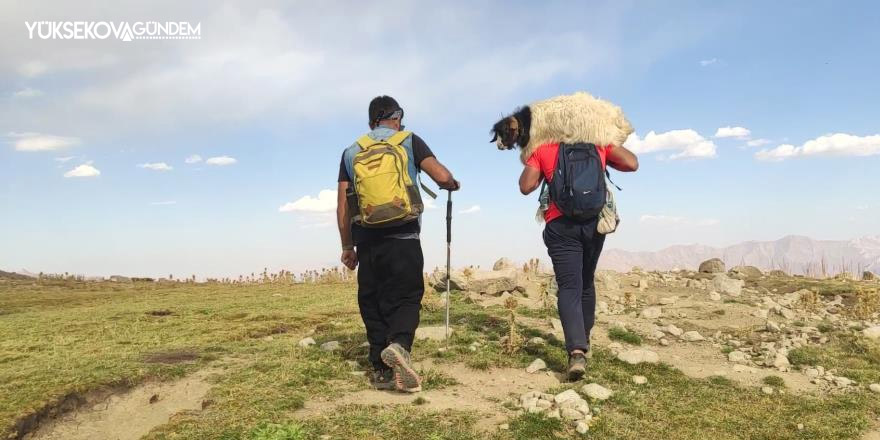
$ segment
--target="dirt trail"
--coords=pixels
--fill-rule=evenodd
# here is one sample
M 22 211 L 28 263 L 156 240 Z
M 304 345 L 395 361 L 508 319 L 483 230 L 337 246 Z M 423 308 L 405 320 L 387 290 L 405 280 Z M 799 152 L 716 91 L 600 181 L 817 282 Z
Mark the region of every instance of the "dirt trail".
M 139 439 L 155 427 L 167 423 L 172 416 L 183 411 L 202 409 L 203 399 L 212 386 L 206 378 L 221 370 L 213 368 L 201 370 L 181 379 L 171 382 L 143 384 L 122 394 L 115 394 L 99 402 L 92 403 L 57 419 L 43 423 L 40 428 L 24 437 L 27 440 L 134 440 Z
M 477 422 L 478 429 L 489 430 L 506 421 L 513 412 L 503 407 L 503 402 L 512 396 L 518 396 L 531 390 L 544 391 L 560 384 L 559 377 L 545 372 L 532 374 L 526 373 L 523 369 L 501 368 L 494 368 L 490 371 L 480 371 L 468 368 L 462 364 L 445 364 L 435 365 L 430 358 L 422 362 L 415 362 L 416 369 L 436 369 L 457 380 L 459 384 L 436 390 L 428 390 L 414 395 L 397 393 L 392 391 L 364 390 L 351 393 L 334 400 L 319 400 L 307 401 L 304 409 L 297 413 L 298 417 L 305 418 L 329 413 L 334 408 L 345 405 L 367 402 L 382 405 L 413 405 L 413 400 L 420 396 L 428 401 L 419 407 L 434 411 L 440 411 L 450 409 L 475 411 L 483 415 Z

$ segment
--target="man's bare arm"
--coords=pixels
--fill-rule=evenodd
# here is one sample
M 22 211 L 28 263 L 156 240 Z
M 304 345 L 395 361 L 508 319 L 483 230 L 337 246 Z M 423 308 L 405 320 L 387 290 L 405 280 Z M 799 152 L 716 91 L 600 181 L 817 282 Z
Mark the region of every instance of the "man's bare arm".
M 542 177 L 541 172 L 539 169 L 529 166 L 525 166 L 519 180 L 520 191 L 524 195 L 528 195 L 537 189 L 541 182 Z
M 343 250 L 353 249 L 353 241 L 351 231 L 351 213 L 348 212 L 346 193 L 351 183 L 343 181 L 338 183 L 337 210 L 337 222 Z
M 639 165 L 636 155 L 623 146 L 614 146 L 606 158 L 609 166 L 619 171 L 628 172 L 638 171 Z
M 419 164 L 421 169 L 426 172 L 431 179 L 442 189 L 453 190 L 458 190 L 460 186 L 459 182 L 455 180 L 450 171 L 434 157 L 428 157 Z

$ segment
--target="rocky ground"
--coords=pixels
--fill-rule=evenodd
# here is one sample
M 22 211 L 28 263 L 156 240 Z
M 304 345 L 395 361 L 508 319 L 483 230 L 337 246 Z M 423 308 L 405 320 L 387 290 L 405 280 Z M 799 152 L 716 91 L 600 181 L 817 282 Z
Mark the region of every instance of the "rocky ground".
M 880 300 L 876 281 L 854 281 L 846 278 L 815 280 L 789 276 L 779 271 L 764 273 L 755 267 L 741 266 L 727 270 L 722 260 L 714 259 L 703 263 L 698 271 L 648 272 L 635 268 L 629 272 L 599 271 L 596 276 L 597 298 L 597 322 L 591 337 L 594 346 L 607 348 L 620 360 L 631 364 L 663 362 L 692 377 L 701 378 L 718 376 L 758 388 L 765 394 L 784 393 L 845 393 L 858 390 L 880 394 L 879 379 L 856 368 L 826 366 L 814 352 L 829 344 L 831 338 L 844 339 L 859 348 L 880 338 Z M 561 325 L 554 314 L 556 286 L 551 272 L 534 261 L 520 267 L 502 258 L 491 271 L 472 268 L 456 271 L 451 278 L 451 289 L 464 291 L 471 301 L 488 308 L 509 305 L 512 297 L 521 313 L 515 318 L 521 325 L 541 330 L 549 337 L 563 340 Z M 587 429 L 591 416 L 588 406 L 570 395 L 563 396 L 531 391 L 520 396 L 519 404 L 524 411 L 572 421 L 580 432 Z M 445 290 L 445 274 L 438 271 L 428 278 L 437 291 Z M 526 371 L 536 373 L 547 368 L 543 359 L 535 359 Z

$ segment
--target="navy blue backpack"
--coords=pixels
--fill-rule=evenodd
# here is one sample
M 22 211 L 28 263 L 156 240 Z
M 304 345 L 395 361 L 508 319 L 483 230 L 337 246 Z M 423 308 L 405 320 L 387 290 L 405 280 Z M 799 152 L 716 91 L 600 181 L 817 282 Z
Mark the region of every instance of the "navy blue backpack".
M 558 161 L 553 178 L 549 185 L 549 196 L 564 216 L 579 222 L 586 222 L 596 218 L 606 204 L 606 173 L 595 145 L 588 143 L 566 144 L 559 143 Z

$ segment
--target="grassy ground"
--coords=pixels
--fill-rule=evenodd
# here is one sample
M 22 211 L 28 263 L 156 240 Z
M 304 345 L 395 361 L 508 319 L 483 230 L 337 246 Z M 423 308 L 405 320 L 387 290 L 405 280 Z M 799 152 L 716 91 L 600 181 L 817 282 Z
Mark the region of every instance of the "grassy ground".
M 529 414 L 512 418 L 508 429 L 484 434 L 473 429 L 480 414 L 459 411 L 431 412 L 420 409 L 415 396 L 411 406 L 388 408 L 369 404 L 350 405 L 303 420 L 297 412 L 310 397 L 335 395 L 366 388 L 363 378 L 354 376 L 348 361 L 364 362 L 363 335 L 352 285 L 242 286 L 166 284 L 117 285 L 84 283 L 34 286 L 30 283 L 0 282 L 0 439 L 12 432 L 16 421 L 73 393 L 179 376 L 212 362 L 227 365 L 208 397 L 212 403 L 201 411 L 182 414 L 150 433 L 150 439 L 224 439 L 291 440 L 320 438 L 411 439 L 540 439 L 581 437 L 565 424 Z M 620 439 L 857 439 L 880 413 L 876 398 L 862 391 L 830 396 L 763 395 L 758 389 L 739 387 L 724 378 L 692 379 L 665 365 L 626 365 L 599 348 L 591 360 L 590 378 L 616 391 L 609 401 L 592 404 L 600 413 L 587 438 Z M 426 372 L 428 389 L 455 386 L 456 379 L 443 373 L 444 362 L 464 363 L 472 368 L 523 367 L 536 357 L 542 357 L 551 369 L 560 370 L 566 361 L 561 342 L 549 337 L 546 345 L 528 346 L 512 356 L 504 353 L 502 339 L 509 334 L 507 311 L 500 308 L 487 310 L 461 300 L 454 304 L 453 324 L 457 327 L 450 350 L 439 353 L 437 342 L 418 345 L 415 357 L 435 357 L 436 369 Z M 827 368 L 849 368 L 865 379 L 880 379 L 880 360 L 876 345 L 835 336 L 831 344 L 799 354 L 803 362 L 822 361 Z M 296 342 L 310 331 L 318 342 L 340 340 L 343 349 L 334 353 L 296 347 Z M 429 306 L 423 315 L 423 325 L 442 323 L 442 310 Z M 648 385 L 633 385 L 631 377 L 636 374 L 648 377 Z M 526 339 L 540 334 L 535 329 L 519 328 L 519 333 Z M 172 363 L 183 355 L 195 355 L 195 362 Z

